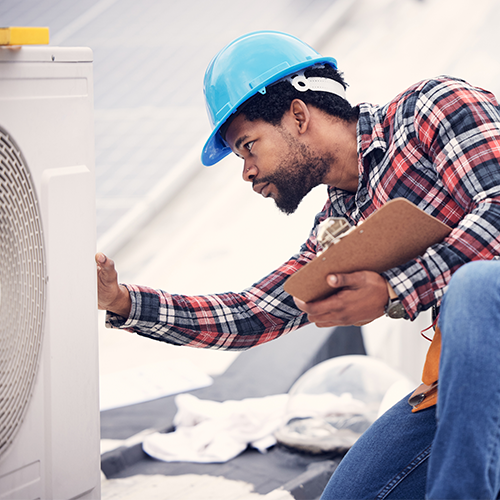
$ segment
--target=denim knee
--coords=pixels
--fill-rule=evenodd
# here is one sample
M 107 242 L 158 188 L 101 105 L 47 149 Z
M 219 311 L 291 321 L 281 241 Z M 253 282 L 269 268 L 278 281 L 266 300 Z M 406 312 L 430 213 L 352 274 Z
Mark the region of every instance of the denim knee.
M 474 286 L 479 283 L 482 287 L 490 281 L 495 282 L 500 275 L 500 261 L 475 261 L 467 263 L 455 272 L 450 282 L 450 286 L 454 283 L 459 283 L 459 286 Z
M 466 307 L 474 307 L 484 305 L 488 302 L 500 300 L 500 267 L 500 261 L 475 261 L 464 265 L 455 272 L 450 281 L 449 286 L 444 298 L 443 305 L 448 302 L 454 301 Z
M 500 350 L 500 337 L 497 333 L 500 322 L 500 261 L 476 261 L 465 265 L 458 270 L 451 279 L 448 291 L 445 294 L 441 307 L 439 322 L 442 335 L 442 344 L 440 366 L 440 378 L 450 370 L 458 368 L 464 372 L 469 370 L 471 375 L 471 371 L 489 373 L 495 370 L 493 365 L 498 365 L 497 354 Z

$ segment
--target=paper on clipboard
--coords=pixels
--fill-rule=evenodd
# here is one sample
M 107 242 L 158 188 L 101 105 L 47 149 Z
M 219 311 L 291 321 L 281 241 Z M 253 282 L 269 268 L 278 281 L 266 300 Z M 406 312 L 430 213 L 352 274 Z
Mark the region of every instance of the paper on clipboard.
M 334 273 L 345 273 L 363 270 L 367 270 L 380 273 L 403 264 L 423 254 L 429 246 L 440 242 L 451 232 L 451 228 L 423 211 L 404 198 L 398 198 L 387 203 L 339 241 L 326 250 L 294 274 L 288 278 L 284 286 L 286 292 L 306 302 L 317 300 L 326 297 L 333 292 L 326 282 L 326 275 Z

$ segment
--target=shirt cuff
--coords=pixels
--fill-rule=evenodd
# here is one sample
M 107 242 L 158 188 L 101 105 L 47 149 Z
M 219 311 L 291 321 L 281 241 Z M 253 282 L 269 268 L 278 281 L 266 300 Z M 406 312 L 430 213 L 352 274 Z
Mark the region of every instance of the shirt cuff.
M 428 309 L 435 301 L 434 293 L 431 286 L 428 275 L 418 261 L 412 261 L 401 267 L 388 270 L 382 274 L 397 295 L 406 311 L 407 315 L 406 319 L 414 320 L 418 316 L 419 312 Z
M 120 284 L 126 287 L 129 292 L 131 303 L 131 309 L 128 318 L 121 316 L 109 311 L 106 311 L 106 327 L 110 328 L 131 329 L 141 320 L 142 302 L 142 294 L 134 285 Z

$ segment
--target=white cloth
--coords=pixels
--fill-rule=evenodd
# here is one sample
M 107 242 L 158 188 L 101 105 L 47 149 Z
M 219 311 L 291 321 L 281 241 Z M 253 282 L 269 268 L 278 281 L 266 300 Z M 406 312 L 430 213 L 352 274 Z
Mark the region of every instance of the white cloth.
M 207 463 L 211 462 L 216 463 L 225 462 L 236 456 L 246 449 L 249 444 L 262 452 L 276 443 L 273 433 L 283 424 L 295 417 L 321 416 L 363 413 L 364 403 L 356 400 L 348 393 L 339 397 L 329 393 L 318 395 L 293 395 L 283 394 L 258 398 L 252 398 L 239 401 L 230 401 L 220 402 L 201 400 L 190 394 L 182 394 L 175 397 L 178 410 L 174 420 L 176 431 L 169 433 L 155 433 L 148 436 L 143 443 L 143 449 L 149 455 L 157 459 L 169 462 L 177 461 Z

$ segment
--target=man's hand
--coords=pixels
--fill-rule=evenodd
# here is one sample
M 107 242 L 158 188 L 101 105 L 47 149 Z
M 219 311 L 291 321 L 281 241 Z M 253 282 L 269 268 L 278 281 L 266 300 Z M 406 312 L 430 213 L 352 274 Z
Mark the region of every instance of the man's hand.
M 131 303 L 130 295 L 126 287 L 118 284 L 118 276 L 113 261 L 109 259 L 102 253 L 97 253 L 95 257 L 97 265 L 98 301 L 98 309 L 107 310 L 126 318 L 130 315 Z
M 362 271 L 352 273 L 331 275 L 327 276 L 327 282 L 334 293 L 326 299 L 306 303 L 294 297 L 295 303 L 300 309 L 308 314 L 308 320 L 320 327 L 326 327 L 355 325 L 360 326 L 368 323 L 384 314 L 384 310 L 388 300 L 388 290 L 386 280 L 377 273 L 369 271 Z

